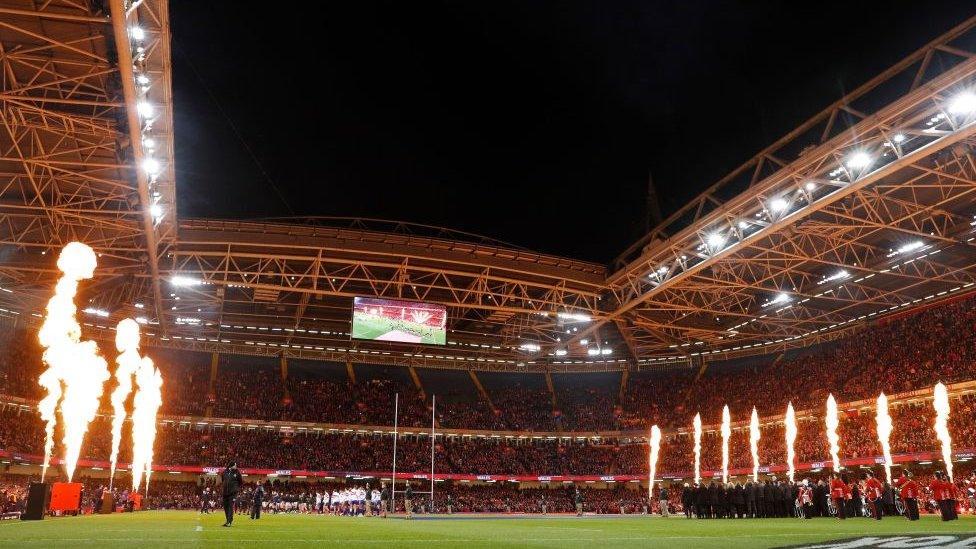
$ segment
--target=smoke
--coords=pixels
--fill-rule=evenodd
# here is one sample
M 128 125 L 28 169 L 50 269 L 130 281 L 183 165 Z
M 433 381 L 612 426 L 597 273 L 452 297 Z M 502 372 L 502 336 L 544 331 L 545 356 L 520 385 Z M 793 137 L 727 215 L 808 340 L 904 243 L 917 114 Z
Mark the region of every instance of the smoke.
M 104 383 L 110 376 L 105 360 L 99 356 L 96 344 L 91 341 L 81 341 L 81 330 L 76 318 L 77 309 L 74 302 L 79 281 L 92 278 L 97 261 L 94 251 L 88 246 L 78 242 L 72 242 L 65 246 L 56 264 L 63 274 L 55 288 L 55 294 L 48 302 L 45 320 L 39 332 L 39 342 L 45 348 L 43 359 L 47 367 L 37 382 L 46 389 L 46 395 L 39 403 L 39 412 L 45 423 L 45 456 L 42 472 L 42 481 L 49 466 L 52 452 L 54 431 L 60 408 L 63 427 L 62 444 L 65 452 L 64 459 L 69 481 L 73 476 L 86 432 L 90 423 L 96 416 Z
M 111 403 L 113 408 L 111 464 L 111 478 L 114 478 L 121 439 L 122 430 L 126 415 L 125 402 L 133 388 L 132 379 L 139 367 L 140 358 L 138 350 L 139 342 L 139 326 L 134 320 L 126 318 L 118 323 L 116 331 L 116 347 L 119 352 L 117 359 L 118 366 L 115 373 L 117 385 L 111 396 Z
M 723 484 L 728 483 L 729 449 L 729 441 L 731 434 L 731 423 L 729 407 L 726 404 L 723 409 L 722 416 L 721 434 L 722 436 L 722 466 Z
M 884 459 L 884 465 L 886 476 L 888 483 L 892 483 L 892 474 L 891 469 L 893 464 L 890 447 L 890 436 L 893 430 L 893 424 L 892 419 L 889 414 L 888 400 L 885 394 L 882 392 L 877 399 L 876 408 L 876 419 L 878 439 L 882 448 Z
M 752 412 L 750 424 L 750 443 L 753 462 L 753 481 L 758 481 L 759 462 L 758 443 L 761 437 L 757 409 L 754 407 Z
M 787 408 L 784 421 L 787 456 L 788 477 L 791 484 L 794 482 L 795 468 L 795 451 L 794 446 L 797 435 L 797 427 L 795 411 L 791 401 L 789 402 Z
M 693 421 L 694 433 L 694 445 L 695 467 L 694 471 L 696 484 L 700 484 L 700 470 L 701 450 L 702 428 L 700 413 L 696 413 Z
M 934 426 L 937 436 L 941 443 L 942 456 L 950 482 L 953 482 L 953 466 L 951 458 L 952 450 L 952 440 L 948 428 L 948 423 L 950 412 L 950 406 L 947 389 L 943 383 L 939 382 L 934 386 L 934 398 L 933 403 L 936 413 L 936 417 Z
M 661 431 L 657 425 L 651 426 L 650 447 L 649 477 L 648 496 L 648 503 L 652 502 L 652 490 L 656 473 L 656 469 L 659 453 L 661 437 Z
M 833 471 L 839 471 L 841 467 L 839 457 L 839 436 L 837 432 L 839 425 L 839 421 L 837 405 L 836 401 L 832 394 L 829 394 L 826 405 L 826 415 L 825 419 L 826 427 L 826 433 L 830 448 Z

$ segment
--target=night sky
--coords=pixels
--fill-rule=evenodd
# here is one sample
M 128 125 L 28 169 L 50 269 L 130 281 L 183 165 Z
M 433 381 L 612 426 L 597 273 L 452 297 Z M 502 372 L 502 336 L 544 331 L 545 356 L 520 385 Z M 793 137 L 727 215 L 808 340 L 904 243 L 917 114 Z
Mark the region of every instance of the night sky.
M 970 3 L 961 1 L 896 2 L 624 1 L 425 1 L 267 2 L 171 0 L 177 179 L 180 216 L 239 218 L 297 215 L 374 217 L 438 225 L 478 233 L 540 251 L 607 263 L 642 233 L 648 172 L 653 174 L 665 215 L 826 105 L 974 13 Z

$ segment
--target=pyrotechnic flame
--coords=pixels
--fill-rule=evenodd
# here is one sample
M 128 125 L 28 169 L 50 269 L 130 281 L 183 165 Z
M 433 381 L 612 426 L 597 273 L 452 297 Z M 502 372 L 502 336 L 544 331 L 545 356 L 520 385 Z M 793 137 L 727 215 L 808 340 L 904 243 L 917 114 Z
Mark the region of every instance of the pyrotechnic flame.
M 75 317 L 77 311 L 74 301 L 79 281 L 92 277 L 97 263 L 96 255 L 89 246 L 73 241 L 64 247 L 57 262 L 58 268 L 64 273 L 56 285 L 55 294 L 48 302 L 47 315 L 39 333 L 40 344 L 45 348 L 43 359 L 48 367 L 39 378 L 39 384 L 48 391 L 39 404 L 39 411 L 46 424 L 45 457 L 42 473 L 42 481 L 50 463 L 55 425 L 59 404 L 64 425 L 62 441 L 65 453 L 64 460 L 69 482 L 73 476 L 85 434 L 98 409 L 104 383 L 110 375 L 105 360 L 99 356 L 96 344 L 91 341 L 81 341 L 81 329 Z
M 838 410 L 836 401 L 832 394 L 829 394 L 826 405 L 826 415 L 825 419 L 826 427 L 826 433 L 830 448 L 833 471 L 839 471 L 841 467 L 839 457 L 839 436 L 837 432 L 839 424 Z
M 722 436 L 722 466 L 723 484 L 728 483 L 729 449 L 729 441 L 731 434 L 731 423 L 729 407 L 726 404 L 723 409 L 722 416 L 721 434 Z
M 797 435 L 797 428 L 795 412 L 792 402 L 789 402 L 787 408 L 784 421 L 785 431 L 785 437 L 787 456 L 788 476 L 790 483 L 794 483 L 795 467 L 795 453 L 794 446 Z
M 161 390 L 162 384 L 161 374 L 154 366 L 152 360 L 147 357 L 142 357 L 135 379 L 139 388 L 134 398 L 132 421 L 133 425 L 133 460 L 132 467 L 133 489 L 138 491 L 144 471 L 147 490 L 150 480 L 152 463 L 154 455 L 153 448 L 156 435 L 156 426 L 157 414 L 162 402 Z
M 658 459 L 661 437 L 661 431 L 657 425 L 651 426 L 650 445 L 649 479 L 648 494 L 648 502 L 652 501 L 652 492 L 656 471 L 656 467 Z
M 756 408 L 754 407 L 752 412 L 750 426 L 750 443 L 753 462 L 753 481 L 758 482 L 759 459 L 758 448 L 758 443 L 761 437 L 758 414 Z
M 695 467 L 694 471 L 695 477 L 695 484 L 700 484 L 700 470 L 701 450 L 702 428 L 700 413 L 696 413 L 693 421 L 694 433 L 694 445 Z
M 934 426 L 937 436 L 941 443 L 942 456 L 950 482 L 953 482 L 953 467 L 951 457 L 951 449 L 952 443 L 951 436 L 948 429 L 948 423 L 950 412 L 950 404 L 946 386 L 940 382 L 934 386 L 934 396 L 933 405 L 936 411 L 936 417 Z
M 893 464 L 890 447 L 890 436 L 893 430 L 893 424 L 892 419 L 889 414 L 888 399 L 882 391 L 877 400 L 876 407 L 876 419 L 878 438 L 883 452 L 886 477 L 888 483 L 892 483 L 892 474 L 891 469 Z
M 118 366 L 114 375 L 118 384 L 111 396 L 111 401 L 114 413 L 112 423 L 111 478 L 114 478 L 123 427 L 126 414 L 125 402 L 133 388 L 132 379 L 139 367 L 140 360 L 138 351 L 139 341 L 139 326 L 134 320 L 126 318 L 118 323 L 116 331 L 116 347 L 119 352 L 117 359 Z

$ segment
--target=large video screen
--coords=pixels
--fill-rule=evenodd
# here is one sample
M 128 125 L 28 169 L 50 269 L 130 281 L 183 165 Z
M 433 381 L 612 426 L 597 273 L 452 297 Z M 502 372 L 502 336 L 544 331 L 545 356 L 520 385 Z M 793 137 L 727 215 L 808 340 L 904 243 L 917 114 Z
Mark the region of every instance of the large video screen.
M 441 345 L 446 344 L 446 323 L 447 311 L 443 305 L 427 303 L 376 298 L 356 297 L 354 303 L 352 329 L 352 337 L 356 339 Z

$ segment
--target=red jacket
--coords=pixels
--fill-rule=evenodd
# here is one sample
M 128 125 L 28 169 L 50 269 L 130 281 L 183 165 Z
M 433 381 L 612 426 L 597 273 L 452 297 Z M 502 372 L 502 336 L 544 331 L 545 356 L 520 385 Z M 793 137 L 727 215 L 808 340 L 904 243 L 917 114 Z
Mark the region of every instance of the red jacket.
M 867 479 L 865 486 L 865 494 L 867 499 L 871 500 L 878 499 L 882 497 L 883 487 L 881 483 L 874 477 Z
M 945 485 L 946 483 L 938 479 L 934 479 L 931 483 L 929 488 L 932 492 L 932 497 L 937 501 L 948 499 L 946 492 Z
M 901 500 L 912 499 L 917 499 L 918 495 L 918 485 L 916 481 L 907 477 L 903 476 L 896 479 L 896 486 L 900 487 L 901 491 Z
M 830 483 L 831 497 L 834 499 L 840 499 L 844 498 L 849 491 L 849 487 L 840 479 L 832 479 Z

